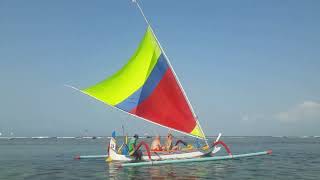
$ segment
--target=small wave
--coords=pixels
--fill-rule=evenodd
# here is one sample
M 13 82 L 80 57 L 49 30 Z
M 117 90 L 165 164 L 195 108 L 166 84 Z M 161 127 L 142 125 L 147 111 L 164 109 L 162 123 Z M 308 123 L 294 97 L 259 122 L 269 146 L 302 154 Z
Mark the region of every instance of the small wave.
M 48 136 L 39 136 L 35 137 L 30 137 L 33 139 L 47 139 L 51 137 Z
M 59 139 L 75 139 L 77 137 L 56 137 Z
M 95 137 L 87 136 L 85 136 L 80 138 L 84 139 L 93 139 Z
M 0 137 L 0 139 L 9 139 L 11 137 Z
M 31 137 L 0 137 L 0 139 L 28 139 Z

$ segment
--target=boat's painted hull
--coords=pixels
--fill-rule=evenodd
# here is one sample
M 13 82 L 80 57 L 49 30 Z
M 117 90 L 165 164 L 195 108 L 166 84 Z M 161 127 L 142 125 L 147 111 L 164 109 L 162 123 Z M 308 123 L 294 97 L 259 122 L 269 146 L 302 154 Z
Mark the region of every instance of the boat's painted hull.
M 211 148 L 211 152 L 205 152 L 197 150 L 185 151 L 165 152 L 152 152 L 151 155 L 151 160 L 159 160 L 180 159 L 184 159 L 200 157 L 202 156 L 211 154 L 212 155 L 216 154 L 222 148 L 217 146 L 212 149 Z M 107 161 L 134 161 L 134 157 L 120 154 L 119 155 L 116 151 L 117 143 L 116 145 L 116 140 L 113 138 L 111 138 L 109 146 L 109 155 L 92 155 L 76 156 L 75 159 L 92 159 L 107 158 Z M 144 156 L 143 155 L 142 160 L 150 160 L 148 156 Z M 218 137 L 215 141 L 218 141 L 221 135 L 220 133 Z
M 74 159 L 103 159 L 108 158 L 108 155 L 78 155 L 80 156 L 75 156 Z M 158 156 L 156 155 L 151 156 L 152 159 L 157 159 L 158 161 L 159 157 L 159 156 L 163 158 L 161 159 L 171 159 L 168 157 L 172 157 L 170 156 L 166 156 L 160 153 L 156 153 L 161 155 Z M 187 154 L 185 153 L 178 156 L 178 157 L 182 158 L 186 157 L 184 158 L 190 158 L 190 155 L 195 155 L 195 156 L 198 154 L 189 154 L 191 153 Z M 219 147 L 213 151 L 212 150 L 212 154 L 214 154 L 220 150 L 220 147 Z M 148 156 L 143 156 L 143 159 L 147 159 L 147 160 L 149 159 Z M 174 155 L 173 153 L 170 155 Z M 201 157 L 201 154 L 200 155 Z
M 152 161 L 159 160 L 179 159 L 184 159 L 200 157 L 205 155 L 209 153 L 207 153 L 199 151 L 194 151 L 192 152 L 171 153 L 165 154 L 156 153 L 152 153 L 151 158 Z M 114 150 L 110 149 L 110 157 L 112 161 L 134 161 L 134 157 L 125 155 L 117 154 Z M 218 152 L 220 149 L 220 147 L 216 147 L 212 152 L 208 152 L 214 154 Z M 148 161 L 146 160 L 150 160 L 148 156 L 144 156 L 143 155 L 142 160 Z

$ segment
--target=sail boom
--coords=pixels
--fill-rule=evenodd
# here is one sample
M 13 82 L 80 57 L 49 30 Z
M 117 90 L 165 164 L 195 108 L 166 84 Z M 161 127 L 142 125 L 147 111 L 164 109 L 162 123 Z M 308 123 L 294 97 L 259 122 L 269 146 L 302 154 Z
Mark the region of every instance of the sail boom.
M 101 100 L 82 91 L 82 90 L 70 85 L 65 85 L 65 86 L 73 89 L 81 93 L 86 95 L 99 101 L 108 106 L 125 113 L 136 118 L 149 122 L 158 126 L 160 126 L 164 128 L 166 128 L 170 130 L 178 132 L 189 136 L 204 140 L 206 140 L 206 137 L 202 138 L 203 137 L 199 137 L 188 133 L 186 133 L 182 131 L 177 130 L 173 128 L 168 127 L 157 123 L 144 118 L 136 115 L 134 114 L 132 114 L 119 108 L 115 106 L 113 106 L 103 101 L 101 101 Z

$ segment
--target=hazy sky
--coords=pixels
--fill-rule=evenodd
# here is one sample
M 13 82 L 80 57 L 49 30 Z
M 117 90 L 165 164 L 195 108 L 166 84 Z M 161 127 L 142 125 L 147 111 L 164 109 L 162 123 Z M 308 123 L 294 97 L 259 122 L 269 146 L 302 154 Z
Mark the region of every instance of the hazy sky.
M 144 0 L 141 4 L 178 75 L 198 115 L 204 131 L 209 135 L 215 135 L 219 132 L 230 135 L 320 135 L 320 22 L 320 0 L 266 0 L 262 1 L 248 0 L 221 1 L 209 0 L 191 1 L 173 0 Z M 87 131 L 89 135 L 109 135 L 113 129 L 120 130 L 123 123 L 129 133 L 166 133 L 168 130 L 128 116 L 67 87 L 63 84 L 69 84 L 82 88 L 92 85 L 117 71 L 130 57 L 135 51 L 146 29 L 146 25 L 136 6 L 129 0 L 61 0 L 51 1 L 35 0 L 21 1 L 1 0 L 0 6 L 0 131 L 4 136 L 13 131 L 16 136 L 74 136 L 83 135 Z

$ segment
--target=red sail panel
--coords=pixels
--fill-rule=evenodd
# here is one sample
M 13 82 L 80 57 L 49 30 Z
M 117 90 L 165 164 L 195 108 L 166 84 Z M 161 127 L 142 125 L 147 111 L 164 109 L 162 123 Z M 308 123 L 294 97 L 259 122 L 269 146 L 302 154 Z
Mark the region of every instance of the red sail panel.
M 190 134 L 196 127 L 196 121 L 180 88 L 171 69 L 172 68 L 168 68 L 163 77 L 152 93 L 143 101 L 137 106 L 129 112 L 131 113 L 144 118 L 161 125 L 180 131 Z

